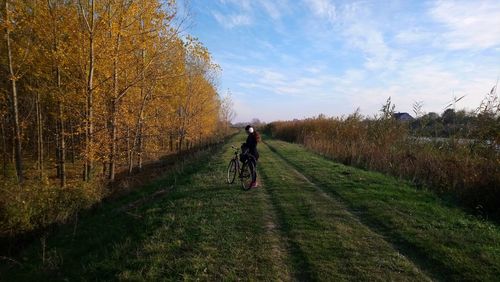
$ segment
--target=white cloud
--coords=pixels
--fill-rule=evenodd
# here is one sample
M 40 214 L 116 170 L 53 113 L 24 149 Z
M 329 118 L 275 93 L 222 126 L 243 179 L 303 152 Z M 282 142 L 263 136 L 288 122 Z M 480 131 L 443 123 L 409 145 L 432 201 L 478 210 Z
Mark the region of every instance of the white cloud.
M 272 85 L 281 85 L 286 84 L 286 75 L 282 73 L 274 71 L 264 69 L 264 70 L 259 71 L 261 77 L 259 81 Z
M 305 25 L 305 34 L 315 51 L 330 55 L 337 55 L 342 52 L 346 56 L 352 57 L 361 56 L 364 61 L 364 67 L 371 70 L 382 70 L 393 69 L 402 57 L 402 52 L 391 47 L 386 41 L 383 26 L 377 19 L 376 13 L 372 10 L 377 6 L 369 2 L 356 2 L 345 4 L 334 5 L 332 1 L 328 0 L 304 0 L 312 13 Z M 339 42 L 343 48 L 332 49 L 332 46 L 338 46 Z
M 288 0 L 274 0 L 276 1 L 262 0 L 255 1 L 247 0 L 219 0 L 219 3 L 223 5 L 225 10 L 230 10 L 233 14 L 223 14 L 218 11 L 212 11 L 212 14 L 217 21 L 226 28 L 230 29 L 235 27 L 252 25 L 259 14 L 266 14 L 275 22 L 279 22 L 283 15 L 290 12 L 290 8 Z
M 445 45 L 451 49 L 481 49 L 500 46 L 500 1 L 496 0 L 485 0 L 483 1 L 439 1 L 432 6 L 429 13 L 438 22 L 444 25 L 447 30 L 441 35 Z
M 280 5 L 285 0 L 269 1 L 261 0 L 243 1 L 240 7 L 235 6 L 238 0 L 218 0 L 232 7 L 216 7 L 225 13 L 212 13 L 225 28 L 253 25 L 245 35 L 244 44 L 233 44 L 239 40 L 232 40 L 225 46 L 230 52 L 221 56 L 224 60 L 225 76 L 230 83 L 229 88 L 237 93 L 238 120 L 256 117 L 270 121 L 277 118 L 299 118 L 324 113 L 330 115 L 348 114 L 359 106 L 364 114 L 375 114 L 390 95 L 398 111 L 411 112 L 413 101 L 424 101 L 424 110 L 441 112 L 454 95 L 458 96 L 467 95 L 457 106 L 472 109 L 478 106 L 485 93 L 493 86 L 499 73 L 500 29 L 500 13 L 495 2 L 439 2 L 423 5 L 427 10 L 397 10 L 401 17 L 409 16 L 407 21 L 394 21 L 395 17 L 388 17 L 394 10 L 379 7 L 376 2 L 366 1 L 349 4 L 333 4 L 333 0 L 301 0 L 309 6 L 302 5 L 283 10 Z M 275 22 L 283 22 L 285 30 L 282 36 L 268 37 L 267 31 L 276 27 Z M 238 39 L 244 33 L 233 29 L 234 35 Z M 479 16 L 470 18 L 468 9 Z M 413 7 L 413 3 L 403 5 L 407 8 Z M 288 15 L 293 15 L 291 25 L 289 20 Z
M 482 66 L 472 70 L 464 63 L 450 62 L 435 56 L 421 56 L 411 58 L 401 63 L 398 68 L 388 77 L 375 76 L 380 85 L 360 88 L 350 86 L 345 88 L 354 93 L 351 102 L 360 106 L 364 112 L 375 113 L 380 107 L 387 97 L 391 96 L 393 101 L 396 105 L 396 110 L 411 112 L 412 104 L 416 101 L 424 101 L 424 110 L 441 113 L 446 105 L 452 100 L 452 96 L 467 95 L 456 107 L 460 109 L 464 108 L 471 110 L 475 109 L 480 103 L 485 94 L 495 82 L 494 68 Z
M 340 7 L 338 15 L 338 19 L 336 29 L 343 37 L 348 46 L 353 47 L 363 52 L 365 56 L 365 68 L 374 70 L 377 69 L 391 69 L 395 67 L 401 57 L 401 55 L 399 51 L 390 47 L 385 41 L 383 32 L 379 26 L 380 25 L 374 18 L 370 5 L 357 2 Z
M 308 68 L 300 69 L 273 68 L 248 67 L 240 69 L 247 74 L 247 81 L 239 83 L 240 87 L 251 90 L 259 89 L 264 90 L 271 94 L 278 95 L 286 95 L 313 98 L 321 98 L 328 97 L 333 91 L 337 84 L 341 84 L 346 85 L 346 81 L 351 81 L 355 78 L 359 78 L 360 73 L 351 71 L 346 72 L 343 76 L 337 77 L 330 74 L 325 74 L 317 73 L 318 69 L 314 69 L 312 73 Z
M 262 0 L 258 2 L 262 5 L 262 6 L 266 12 L 273 20 L 277 20 L 281 18 L 282 17 L 281 10 L 275 2 L 267 0 Z
M 336 14 L 336 6 L 329 0 L 305 0 L 306 5 L 307 5 L 316 16 L 326 19 L 330 22 L 333 23 L 336 19 L 337 15 Z
M 410 44 L 419 43 L 432 39 L 433 33 L 424 31 L 419 28 L 411 28 L 413 29 L 409 29 L 398 32 L 395 36 L 395 40 L 399 43 L 404 44 Z
M 466 95 L 465 99 L 460 102 L 457 107 L 472 110 L 476 108 L 485 94 L 495 82 L 494 67 L 485 66 L 474 69 L 469 68 L 467 64 L 462 62 L 451 63 L 443 58 L 425 55 L 406 59 L 386 75 L 379 72 L 353 68 L 349 69 L 338 75 L 334 75 L 327 71 L 312 67 L 299 69 L 260 67 L 247 67 L 243 69 L 245 81 L 237 85 L 243 90 L 252 93 L 264 93 L 269 97 L 286 96 L 285 100 L 302 99 L 300 103 L 309 103 L 318 107 L 317 112 L 312 109 L 306 110 L 313 115 L 322 112 L 333 115 L 348 114 L 359 106 L 364 114 L 376 114 L 389 95 L 397 106 L 396 110 L 410 112 L 415 101 L 424 101 L 424 110 L 441 113 L 454 95 L 459 96 Z M 326 103 L 332 107 L 328 113 L 324 111 Z M 293 112 L 282 113 L 294 118 Z
M 224 15 L 218 12 L 214 11 L 212 13 L 217 22 L 223 26 L 225 28 L 229 29 L 240 26 L 246 26 L 251 24 L 252 20 L 250 16 L 244 14 L 240 14 Z
M 397 62 L 399 56 L 397 51 L 392 49 L 387 45 L 381 32 L 369 26 L 362 23 L 355 23 L 343 30 L 343 33 L 350 45 L 357 48 L 366 54 L 366 58 L 365 67 L 369 69 L 377 69 L 384 68 L 386 69 L 394 67 Z
M 314 74 L 318 74 L 322 72 L 323 70 L 323 68 L 318 66 L 312 66 L 310 67 L 306 67 L 305 70 L 306 71 L 309 73 Z
M 246 11 L 247 12 L 251 10 L 252 5 L 252 1 L 250 0 L 219 0 L 220 3 L 224 5 L 228 5 L 229 4 L 233 5 L 237 7 L 242 11 Z

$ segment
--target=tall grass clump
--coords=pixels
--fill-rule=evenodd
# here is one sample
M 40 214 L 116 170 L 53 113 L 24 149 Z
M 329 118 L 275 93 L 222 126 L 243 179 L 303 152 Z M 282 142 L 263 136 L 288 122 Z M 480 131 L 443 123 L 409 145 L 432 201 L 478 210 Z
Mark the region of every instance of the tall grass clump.
M 470 113 L 448 109 L 440 116 L 434 113 L 422 115 L 413 121 L 404 122 L 394 118 L 394 105 L 389 98 L 382 108 L 380 114 L 374 117 L 365 117 L 357 111 L 346 117 L 330 117 L 320 116 L 301 120 L 272 122 L 266 126 L 266 132 L 273 137 L 287 141 L 302 144 L 309 149 L 345 164 L 382 172 L 412 181 L 419 187 L 427 187 L 441 194 L 452 195 L 468 207 L 491 214 L 500 215 L 500 104 L 494 87 L 486 96 L 478 110 Z M 465 122 L 456 122 L 461 115 Z
M 13 180 L 8 180 L 0 182 L 0 192 L 2 196 L 0 200 L 0 238 L 6 238 L 47 227 L 48 225 L 56 223 L 63 223 L 77 215 L 80 210 L 88 208 L 102 200 L 107 194 L 109 190 L 101 179 L 95 179 L 94 181 L 77 185 L 68 185 L 63 188 L 48 183 L 36 182 L 27 182 L 21 187 Z

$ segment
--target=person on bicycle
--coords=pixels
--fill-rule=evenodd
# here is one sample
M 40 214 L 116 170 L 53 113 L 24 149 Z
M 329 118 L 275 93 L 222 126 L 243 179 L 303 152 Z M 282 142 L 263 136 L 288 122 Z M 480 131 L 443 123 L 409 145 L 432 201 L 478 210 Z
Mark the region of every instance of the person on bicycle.
M 257 160 L 259 159 L 259 154 L 257 150 L 257 144 L 260 140 L 260 136 L 251 125 L 246 125 L 245 130 L 248 135 L 246 141 L 243 145 L 244 146 L 248 149 L 248 153 L 254 157 L 249 159 L 253 162 L 253 168 L 254 170 L 252 174 L 252 181 L 250 187 L 250 188 L 254 188 L 258 187 L 256 179 L 257 178 L 256 171 Z

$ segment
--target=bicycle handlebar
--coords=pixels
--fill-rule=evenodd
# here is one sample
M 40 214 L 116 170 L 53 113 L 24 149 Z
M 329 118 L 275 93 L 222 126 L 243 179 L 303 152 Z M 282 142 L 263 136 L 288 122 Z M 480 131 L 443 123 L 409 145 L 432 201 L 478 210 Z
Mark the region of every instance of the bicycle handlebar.
M 236 147 L 232 145 L 231 144 L 231 148 L 238 151 L 241 149 Z M 248 153 L 249 149 L 248 148 L 243 152 L 241 153 L 245 154 Z

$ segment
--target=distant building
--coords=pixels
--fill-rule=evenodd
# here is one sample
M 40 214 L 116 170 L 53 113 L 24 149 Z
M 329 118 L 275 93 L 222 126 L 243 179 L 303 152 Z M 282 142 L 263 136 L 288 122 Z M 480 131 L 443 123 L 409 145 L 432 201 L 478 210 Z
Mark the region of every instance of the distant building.
M 414 119 L 411 115 L 405 112 L 397 112 L 399 113 L 394 113 L 393 116 L 396 120 L 403 121 L 413 121 Z

